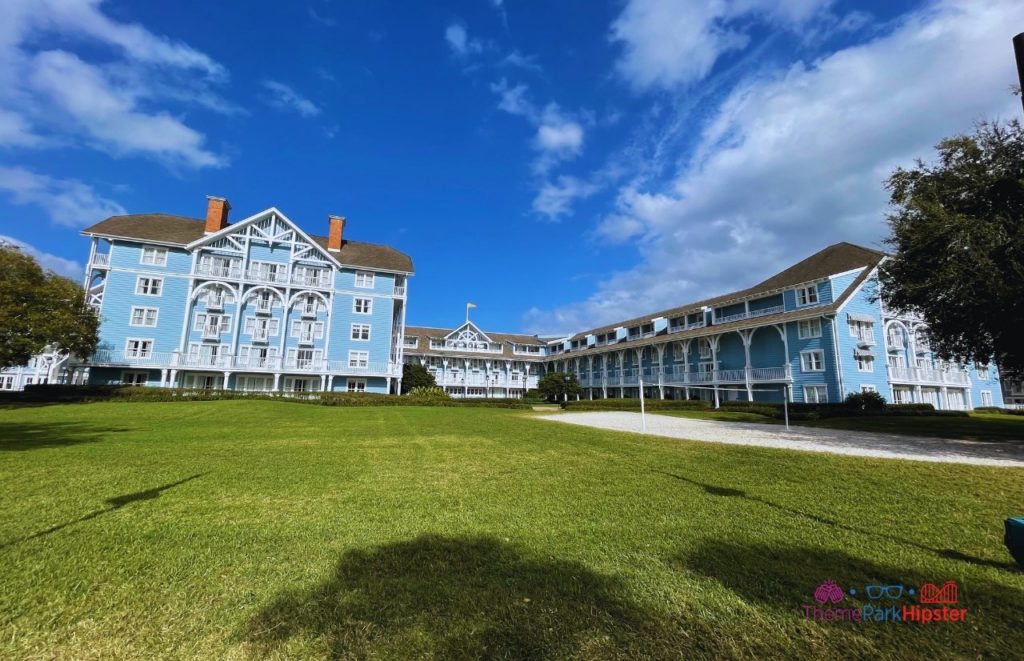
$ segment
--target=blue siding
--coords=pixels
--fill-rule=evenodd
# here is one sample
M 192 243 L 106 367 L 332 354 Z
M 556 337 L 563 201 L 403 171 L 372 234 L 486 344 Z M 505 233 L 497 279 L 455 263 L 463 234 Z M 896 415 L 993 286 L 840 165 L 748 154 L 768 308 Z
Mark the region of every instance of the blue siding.
M 843 396 L 852 392 L 861 392 L 861 385 L 871 385 L 891 403 L 895 398 L 889 383 L 886 363 L 887 359 L 884 343 L 884 329 L 882 323 L 880 302 L 871 300 L 867 283 L 848 299 L 836 319 L 839 329 L 838 339 L 844 390 Z M 851 335 L 848 314 L 869 315 L 873 320 L 874 345 L 868 346 L 859 345 L 857 338 Z M 874 353 L 875 358 L 872 372 L 859 372 L 854 353 L 855 348 L 868 349 Z

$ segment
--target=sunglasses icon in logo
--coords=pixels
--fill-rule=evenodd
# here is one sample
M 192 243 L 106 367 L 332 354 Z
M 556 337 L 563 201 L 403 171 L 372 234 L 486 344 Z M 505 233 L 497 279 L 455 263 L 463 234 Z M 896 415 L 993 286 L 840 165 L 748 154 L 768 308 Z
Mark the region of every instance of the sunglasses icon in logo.
M 904 585 L 890 585 L 886 586 L 878 585 L 866 585 L 867 594 L 870 599 L 875 600 L 885 597 L 891 600 L 897 600 L 902 597 L 904 589 Z

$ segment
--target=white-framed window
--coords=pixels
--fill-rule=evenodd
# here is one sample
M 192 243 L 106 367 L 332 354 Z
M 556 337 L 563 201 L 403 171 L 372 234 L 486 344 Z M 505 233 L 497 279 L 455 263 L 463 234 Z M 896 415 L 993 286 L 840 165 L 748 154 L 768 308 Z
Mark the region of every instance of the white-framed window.
M 357 297 L 353 299 L 353 313 L 358 314 L 365 314 L 367 315 L 372 313 L 372 306 L 373 300 L 370 298 L 365 298 Z
M 860 387 L 862 393 L 877 392 L 876 386 L 871 384 L 861 384 Z
M 823 385 L 811 385 L 803 387 L 805 403 L 827 403 L 828 399 L 827 386 Z
M 907 404 L 912 403 L 912 395 L 910 389 L 906 388 L 893 388 L 894 402 L 897 404 Z
M 15 386 L 15 380 L 14 376 L 10 375 L 2 375 L 0 378 L 0 390 L 13 390 Z
M 157 296 L 161 296 L 163 279 L 143 276 L 138 276 L 135 291 L 136 295 Z
M 365 351 L 348 351 L 348 364 L 350 368 L 360 368 L 364 369 L 368 367 L 369 352 Z
M 282 263 L 253 260 L 250 264 L 249 270 L 254 278 L 266 281 L 278 282 L 282 282 L 286 279 L 287 269 L 287 264 Z
M 855 359 L 857 366 L 859 372 L 874 372 L 874 356 L 870 355 L 855 355 Z
M 278 336 L 279 330 L 280 320 L 275 318 L 268 319 L 251 316 L 246 316 L 244 322 L 244 333 L 250 335 L 257 331 L 268 336 Z
M 806 306 L 816 304 L 818 303 L 818 291 L 816 285 L 808 285 L 810 286 L 801 287 L 796 289 L 796 300 L 798 306 Z
M 373 288 L 374 286 L 375 274 L 371 272 L 357 271 L 355 274 L 355 286 L 361 288 Z
M 353 379 L 349 378 L 347 381 L 346 391 L 352 393 L 361 393 L 366 392 L 366 379 Z
M 142 372 L 136 371 L 127 371 L 122 372 L 121 383 L 125 385 L 136 386 L 145 386 L 148 380 L 148 373 L 143 371 Z
M 874 337 L 873 328 L 874 324 L 871 322 L 856 320 L 849 320 L 848 323 L 850 334 L 853 337 L 857 338 L 861 343 L 874 344 Z
M 803 320 L 798 322 L 798 338 L 803 339 L 818 338 L 822 336 L 822 330 L 821 319 L 817 318 L 813 319 Z
M 201 313 L 197 313 L 195 319 L 194 330 L 202 332 L 206 328 L 210 328 L 212 333 L 215 328 L 218 333 L 227 333 L 230 329 L 231 315 Z
M 260 368 L 274 367 L 277 356 L 277 348 L 273 347 L 243 345 L 239 347 L 239 365 L 243 367 Z
M 698 341 L 698 349 L 699 357 L 703 359 L 711 358 L 712 356 L 711 344 L 708 340 L 704 338 L 700 338 Z
M 800 353 L 801 361 L 801 370 L 804 372 L 817 372 L 824 371 L 824 364 L 823 351 L 817 350 L 805 351 Z
M 271 391 L 273 387 L 273 377 L 267 376 L 258 376 L 240 375 L 236 377 L 236 389 L 241 391 L 252 392 L 262 392 Z
M 167 256 L 168 252 L 166 248 L 143 246 L 140 257 L 140 264 L 158 266 L 165 266 L 167 262 Z
M 35 381 L 34 382 L 34 377 L 30 376 L 28 376 L 24 378 L 23 386 L 26 386 L 33 385 Z
M 154 340 L 150 339 L 129 338 L 126 340 L 125 353 L 126 358 L 147 359 L 152 357 L 154 344 Z
M 993 406 L 993 399 L 991 391 L 984 390 L 980 392 L 981 396 L 981 400 L 982 406 L 989 407 Z
M 132 306 L 129 325 L 136 327 L 155 327 L 157 324 L 158 312 L 158 308 Z
M 324 322 L 320 321 L 312 322 L 314 321 L 292 320 L 290 328 L 290 336 L 294 338 L 312 339 L 322 339 L 324 336 L 325 326 Z
M 983 365 L 978 364 L 977 369 L 977 375 L 980 380 L 989 380 L 989 367 L 987 364 Z
M 370 340 L 371 325 L 367 324 L 356 323 L 351 325 L 351 339 L 358 341 L 366 341 Z

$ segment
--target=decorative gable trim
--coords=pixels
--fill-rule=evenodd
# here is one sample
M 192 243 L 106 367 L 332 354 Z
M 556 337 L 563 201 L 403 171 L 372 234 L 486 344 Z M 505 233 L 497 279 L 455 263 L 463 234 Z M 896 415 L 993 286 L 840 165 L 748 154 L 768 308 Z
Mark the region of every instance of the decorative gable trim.
M 219 248 L 236 251 L 243 251 L 243 246 L 232 234 L 269 217 L 275 217 L 283 222 L 308 246 L 294 255 L 295 259 L 309 258 L 314 253 L 322 256 L 325 260 L 341 269 L 343 266 L 336 257 L 322 247 L 289 218 L 275 207 L 270 207 L 214 233 L 202 237 L 186 246 L 187 249 L 192 250 L 220 242 Z M 259 228 L 254 228 L 256 232 L 269 241 L 283 241 L 284 232 L 279 232 L 275 235 L 271 235 Z

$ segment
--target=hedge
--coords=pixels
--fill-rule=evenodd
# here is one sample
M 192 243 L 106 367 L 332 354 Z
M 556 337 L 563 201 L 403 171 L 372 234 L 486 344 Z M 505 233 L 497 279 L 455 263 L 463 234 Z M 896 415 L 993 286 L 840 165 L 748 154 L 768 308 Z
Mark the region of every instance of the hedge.
M 565 410 L 583 411 L 620 410 L 640 410 L 640 403 L 638 398 L 616 398 L 614 399 L 603 399 L 570 401 L 560 404 Z M 705 410 L 711 407 L 708 402 L 700 400 L 671 400 L 649 399 L 645 401 L 645 409 L 649 411 L 680 410 Z
M 166 402 L 244 400 L 265 400 L 317 404 L 325 406 L 428 406 L 451 407 L 487 407 L 517 409 L 529 409 L 530 405 L 518 399 L 455 399 L 444 397 L 423 397 L 388 395 L 371 393 L 273 392 L 246 392 L 226 390 L 180 389 L 111 385 L 65 385 L 41 384 L 26 387 L 23 392 L 2 393 L 0 401 L 15 403 L 61 403 L 111 401 L 126 402 Z
M 925 416 L 948 417 L 967 417 L 968 413 L 964 411 L 935 410 L 934 406 L 928 403 L 886 404 L 884 409 L 876 410 L 853 408 L 843 403 L 812 404 L 804 403 L 790 403 L 788 407 L 790 420 L 809 420 L 825 418 L 885 416 Z M 781 419 L 785 416 L 783 404 L 779 403 L 738 401 L 735 400 L 721 403 L 721 409 L 750 412 Z
M 990 407 L 975 407 L 974 412 L 995 413 L 1013 415 L 1024 416 L 1024 409 L 1012 409 L 992 406 Z

